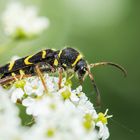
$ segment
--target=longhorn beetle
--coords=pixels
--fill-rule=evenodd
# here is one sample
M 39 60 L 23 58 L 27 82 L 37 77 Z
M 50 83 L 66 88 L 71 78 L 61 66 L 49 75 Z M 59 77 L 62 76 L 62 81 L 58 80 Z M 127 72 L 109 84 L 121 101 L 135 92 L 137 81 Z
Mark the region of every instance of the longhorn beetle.
M 97 95 L 97 100 L 99 104 L 100 102 L 100 94 L 95 82 L 94 78 L 90 70 L 92 68 L 103 65 L 110 65 L 115 67 L 121 70 L 124 74 L 126 77 L 126 71 L 123 67 L 118 64 L 117 64 L 110 62 L 101 62 L 92 64 L 88 64 L 88 63 L 83 57 L 81 53 L 76 50 L 72 48 L 65 48 L 61 50 L 55 50 L 49 49 L 43 50 L 33 55 L 30 55 L 11 62 L 1 67 L 0 68 L 0 75 L 2 75 L 0 79 L 0 84 L 4 85 L 5 84 L 10 83 L 8 82 L 13 81 L 16 79 L 21 79 L 25 77 L 29 77 L 37 74 L 40 78 L 43 84 L 45 90 L 47 93 L 47 89 L 43 76 L 42 71 L 51 72 L 53 73 L 54 72 L 58 71 L 59 75 L 59 80 L 58 84 L 60 89 L 61 87 L 62 75 L 65 70 L 67 74 L 69 70 L 73 70 L 72 74 L 73 73 L 77 73 L 79 81 L 83 82 L 86 76 L 88 75 L 92 82 L 94 88 Z

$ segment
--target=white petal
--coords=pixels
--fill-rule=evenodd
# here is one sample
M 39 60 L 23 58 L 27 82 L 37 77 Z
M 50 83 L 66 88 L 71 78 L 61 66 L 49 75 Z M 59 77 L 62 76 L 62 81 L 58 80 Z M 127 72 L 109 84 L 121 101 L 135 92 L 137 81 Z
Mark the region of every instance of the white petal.
M 25 99 L 22 101 L 22 104 L 25 106 L 29 106 L 35 103 L 35 99 L 29 97 Z
M 101 122 L 99 122 L 96 124 L 99 128 L 99 134 L 98 132 L 99 138 L 103 138 L 101 139 L 104 140 L 108 139 L 109 135 L 109 131 L 106 125 Z
M 22 5 L 23 4 L 17 2 L 13 2 L 8 5 L 2 16 L 2 21 L 4 26 L 4 30 L 6 34 L 10 36 L 14 36 L 15 35 L 20 36 L 20 31 L 18 34 L 18 30 L 22 31 L 26 37 L 29 37 L 33 35 L 39 35 L 41 32 L 49 27 L 49 23 L 50 23 L 48 18 L 46 17 L 39 17 L 38 15 L 38 11 L 36 7 L 32 6 L 26 6 L 26 7 Z
M 24 94 L 23 90 L 20 88 L 16 88 L 18 89 L 15 89 L 11 96 L 11 100 L 15 103 L 17 102 L 17 99 L 22 99 L 22 98 Z

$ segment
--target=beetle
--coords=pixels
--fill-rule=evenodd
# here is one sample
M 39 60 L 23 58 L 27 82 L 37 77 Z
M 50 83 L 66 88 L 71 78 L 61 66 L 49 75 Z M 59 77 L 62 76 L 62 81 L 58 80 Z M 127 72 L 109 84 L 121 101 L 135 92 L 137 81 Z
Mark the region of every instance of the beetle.
M 4 85 L 5 84 L 10 82 L 11 81 L 17 79 L 15 78 L 21 79 L 25 77 L 29 77 L 37 74 L 40 78 L 43 84 L 45 90 L 47 93 L 47 88 L 42 74 L 44 71 L 49 73 L 53 73 L 57 71 L 58 71 L 59 75 L 59 83 L 58 81 L 59 88 L 61 88 L 62 76 L 63 72 L 69 73 L 70 70 L 72 74 L 76 73 L 78 76 L 79 81 L 82 83 L 87 75 L 88 75 L 91 80 L 93 86 L 97 95 L 97 101 L 99 105 L 100 103 L 100 94 L 95 82 L 94 78 L 91 72 L 91 68 L 98 66 L 104 65 L 108 65 L 113 66 L 121 70 L 124 73 L 125 77 L 127 73 L 126 71 L 121 65 L 111 62 L 102 62 L 91 64 L 88 63 L 80 52 L 73 48 L 68 47 L 61 50 L 57 50 L 49 49 L 43 50 L 33 55 L 31 55 L 18 59 L 7 64 L 1 67 L 0 68 L 0 75 L 2 75 L 0 79 L 0 84 Z

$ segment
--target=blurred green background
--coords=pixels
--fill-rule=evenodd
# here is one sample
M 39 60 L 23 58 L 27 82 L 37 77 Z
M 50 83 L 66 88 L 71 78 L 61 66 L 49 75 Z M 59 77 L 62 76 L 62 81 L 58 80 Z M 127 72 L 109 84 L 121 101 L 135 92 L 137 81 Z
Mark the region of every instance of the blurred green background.
M 9 61 L 12 56 L 17 55 L 22 57 L 23 56 L 34 53 L 43 48 L 53 48 L 60 49 L 66 46 L 70 46 L 78 49 L 82 52 L 89 63 L 93 63 L 101 61 L 111 61 L 116 62 L 124 66 L 128 72 L 128 77 L 124 78 L 120 72 L 113 68 L 105 67 L 96 68 L 92 71 L 95 77 L 97 85 L 100 90 L 102 99 L 102 108 L 99 110 L 103 111 L 107 108 L 109 108 L 109 113 L 115 115 L 109 122 L 110 135 L 110 140 L 133 140 L 140 139 L 139 133 L 140 127 L 140 88 L 139 90 L 140 82 L 140 65 L 139 61 L 140 45 L 140 1 L 136 0 L 21 0 L 24 5 L 36 5 L 40 11 L 40 15 L 47 16 L 50 20 L 50 28 L 43 33 L 40 37 L 30 40 L 12 41 L 4 35 L 2 26 L 0 26 L 0 64 L 2 65 Z M 84 84 L 84 90 L 93 102 L 95 101 L 93 93 L 93 89 L 88 78 L 87 78 Z M 4 10 L 6 5 L 10 2 L 10 0 L 0 0 L 0 14 Z

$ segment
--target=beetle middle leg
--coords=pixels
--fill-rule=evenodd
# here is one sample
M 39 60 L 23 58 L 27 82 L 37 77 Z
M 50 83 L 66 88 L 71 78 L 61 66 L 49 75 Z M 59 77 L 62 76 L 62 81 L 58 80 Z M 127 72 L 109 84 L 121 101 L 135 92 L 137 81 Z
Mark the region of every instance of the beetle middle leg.
M 48 89 L 45 82 L 44 77 L 40 69 L 40 68 L 38 63 L 35 67 L 35 71 L 39 77 L 43 85 L 45 92 L 48 93 Z
M 48 89 L 46 85 L 46 83 L 44 79 L 43 72 L 50 72 L 54 73 L 55 71 L 55 70 L 52 66 L 45 62 L 41 62 L 36 65 L 35 66 L 35 72 L 39 77 L 42 83 L 46 93 L 48 93 Z

